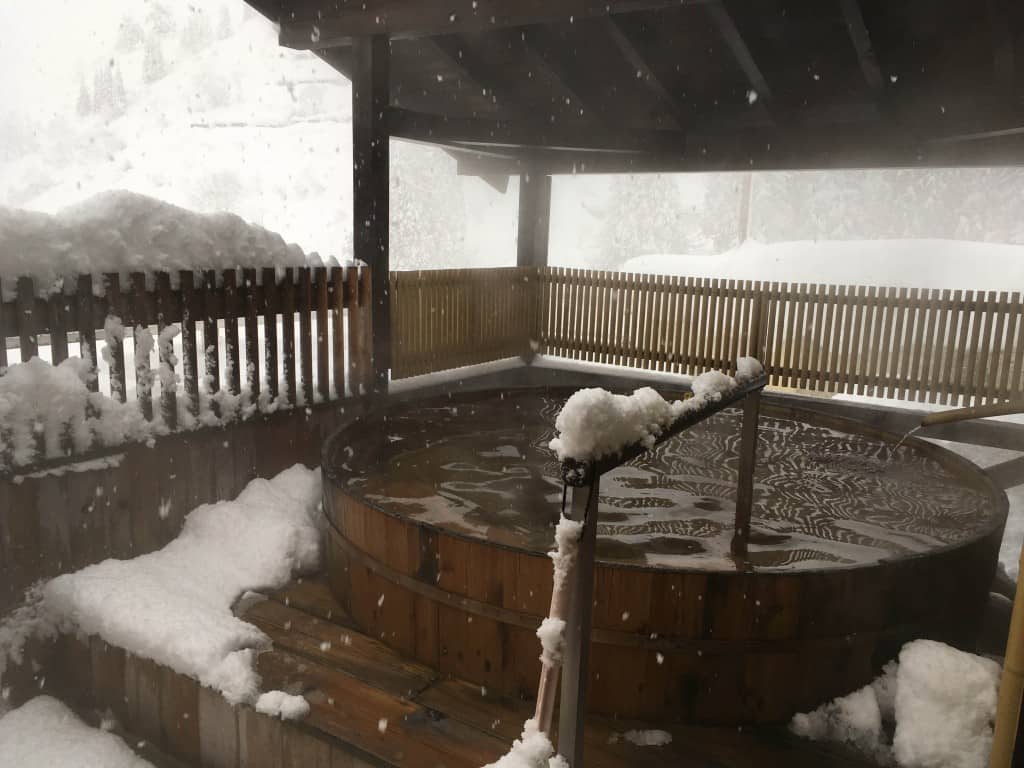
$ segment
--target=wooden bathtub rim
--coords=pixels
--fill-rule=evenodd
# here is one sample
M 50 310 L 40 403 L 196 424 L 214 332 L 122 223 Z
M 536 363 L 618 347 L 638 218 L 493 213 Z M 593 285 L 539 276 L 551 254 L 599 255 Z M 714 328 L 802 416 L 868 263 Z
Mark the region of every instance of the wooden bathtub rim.
M 817 575 L 868 568 L 934 556 L 978 544 L 999 530 L 1001 539 L 1007 518 L 1009 505 L 1007 495 L 984 470 L 951 450 L 913 435 L 901 436 L 847 418 L 770 402 L 770 393 L 766 392 L 762 400 L 761 415 L 773 418 L 788 418 L 850 434 L 873 437 L 888 443 L 912 446 L 937 462 L 961 480 L 966 480 L 973 489 L 986 495 L 992 505 L 990 525 L 968 538 L 921 551 L 865 562 L 793 569 L 756 568 L 747 571 L 629 562 L 597 559 L 598 566 L 671 574 L 694 575 Z M 526 555 L 547 558 L 547 552 L 490 540 L 408 516 L 379 504 L 341 483 L 347 475 L 333 460 L 337 442 L 347 430 L 364 421 L 385 415 L 393 407 L 409 407 L 436 402 L 452 402 L 448 395 L 428 397 L 422 401 L 412 400 L 379 404 L 348 419 L 324 440 L 321 456 L 325 518 L 331 527 L 337 529 L 338 521 L 328 493 L 329 487 L 379 513 L 440 535 Z M 525 386 L 514 388 L 516 392 L 536 391 L 573 393 L 577 388 Z M 507 390 L 490 389 L 461 393 L 475 399 L 495 397 Z

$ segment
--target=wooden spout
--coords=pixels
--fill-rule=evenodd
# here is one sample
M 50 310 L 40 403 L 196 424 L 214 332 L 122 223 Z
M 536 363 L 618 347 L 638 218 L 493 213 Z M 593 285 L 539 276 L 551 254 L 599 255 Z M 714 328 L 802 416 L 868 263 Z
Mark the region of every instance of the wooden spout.
M 958 409 L 933 413 L 922 418 L 920 426 L 924 427 L 934 425 L 995 416 L 1024 413 L 1024 402 L 1011 402 L 1009 403 L 993 403 L 980 406 L 974 406 Z

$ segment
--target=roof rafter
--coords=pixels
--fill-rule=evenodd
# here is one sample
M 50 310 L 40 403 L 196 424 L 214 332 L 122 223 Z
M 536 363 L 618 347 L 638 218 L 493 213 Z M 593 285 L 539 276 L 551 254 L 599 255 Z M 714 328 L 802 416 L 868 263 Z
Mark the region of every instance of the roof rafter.
M 856 52 L 862 73 L 871 91 L 879 98 L 884 92 L 884 78 L 867 28 L 860 8 L 858 0 L 839 0 L 843 16 L 847 29 Z
M 604 125 L 611 123 L 604 111 L 598 108 L 598 101 L 592 96 L 592 87 L 587 82 L 586 77 L 581 78 L 578 72 L 574 70 L 566 56 L 567 52 L 563 40 L 558 40 L 547 27 L 532 27 L 514 34 L 521 34 L 528 50 L 532 53 L 532 57 L 557 82 L 567 97 L 574 101 L 584 110 L 587 115 Z
M 497 102 L 500 107 L 508 106 L 514 112 L 521 112 L 530 103 L 529 90 L 519 79 L 507 76 L 500 68 L 493 65 L 477 43 L 456 35 L 443 35 L 430 38 L 430 42 L 458 68 L 462 71 L 467 81 L 477 85 Z
M 710 17 L 746 78 L 756 100 L 751 100 L 757 109 L 769 117 L 767 105 L 771 102 L 774 96 L 771 88 L 743 38 L 731 15 L 725 7 L 723 0 L 710 0 L 705 6 Z
M 603 22 L 604 27 L 615 43 L 617 48 L 637 74 L 658 97 L 668 112 L 673 123 L 672 128 L 682 129 L 689 123 L 689 119 L 675 96 L 651 67 L 631 37 L 629 32 L 617 18 L 607 17 Z
M 353 38 L 384 33 L 393 39 L 448 34 L 464 34 L 489 31 L 504 28 L 603 17 L 611 15 L 679 6 L 683 0 L 514 0 L 418 0 L 401 5 L 383 0 L 371 0 L 339 8 L 332 15 L 321 18 L 295 18 L 295 13 L 301 13 L 301 3 L 285 0 L 280 10 L 280 45 L 299 49 L 314 49 L 350 44 Z M 699 3 L 707 0 L 686 0 L 690 3 Z

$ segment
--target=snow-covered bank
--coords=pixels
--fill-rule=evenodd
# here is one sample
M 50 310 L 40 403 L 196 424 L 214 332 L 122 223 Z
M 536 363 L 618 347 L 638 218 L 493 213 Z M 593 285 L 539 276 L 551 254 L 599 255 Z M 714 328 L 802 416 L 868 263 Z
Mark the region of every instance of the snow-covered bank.
M 17 656 L 28 632 L 11 625 L 17 621 L 37 634 L 51 634 L 55 630 L 97 635 L 112 644 L 177 671 L 223 693 L 230 702 L 255 702 L 260 683 L 253 666 L 255 650 L 269 642 L 261 630 L 233 616 L 232 604 L 244 591 L 282 587 L 295 573 L 314 569 L 320 561 L 320 536 L 318 510 L 320 495 L 320 472 L 297 465 L 270 480 L 254 479 L 235 500 L 200 506 L 188 515 L 180 536 L 161 550 L 129 560 L 109 560 L 54 579 L 44 586 L 31 612 L 12 616 L 0 626 L 0 639 L 10 638 L 9 647 L 0 647 L 0 656 Z
M 890 239 L 886 240 L 831 240 L 764 243 L 750 240 L 733 249 L 717 255 L 668 254 L 639 256 L 626 261 L 619 270 L 625 272 L 682 275 L 700 277 L 788 282 L 986 290 L 1004 290 L 1024 283 L 1024 245 L 936 239 Z
M 153 768 L 150 763 L 140 758 L 116 735 L 87 725 L 62 703 L 50 696 L 39 696 L 0 718 L 0 768 Z
M 61 289 L 64 279 L 76 279 L 78 274 L 120 273 L 124 278 L 131 272 L 143 272 L 209 269 L 319 266 L 325 263 L 317 254 L 305 254 L 299 246 L 286 243 L 281 236 L 229 213 L 200 214 L 150 197 L 125 191 L 104 192 L 52 215 L 37 212 L 0 207 L 0 273 L 4 278 L 4 300 L 15 297 L 15 277 L 28 276 L 35 281 L 37 293 L 45 295 Z M 102 281 L 95 280 L 94 291 L 103 292 Z
M 904 645 L 897 662 L 889 662 L 881 676 L 868 686 L 831 702 L 810 713 L 795 715 L 790 728 L 799 735 L 810 739 L 846 742 L 882 764 L 896 764 L 905 768 L 982 768 L 987 765 L 992 741 L 992 721 L 995 714 L 1000 668 L 996 662 L 929 640 L 918 640 Z

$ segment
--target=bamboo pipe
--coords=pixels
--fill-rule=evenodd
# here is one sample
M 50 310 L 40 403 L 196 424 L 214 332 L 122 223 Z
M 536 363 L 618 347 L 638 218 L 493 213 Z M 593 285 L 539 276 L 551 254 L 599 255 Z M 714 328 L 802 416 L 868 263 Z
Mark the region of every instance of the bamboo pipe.
M 560 670 L 559 666 L 553 666 L 543 662 L 538 686 L 537 703 L 534 717 L 538 730 L 550 738 Z M 575 575 L 576 558 L 572 558 L 564 576 L 554 580 L 549 614 L 550 618 L 565 620 L 568 613 L 568 607 L 571 591 L 567 585 L 571 584 Z
M 990 768 L 1010 768 L 1014 763 L 1014 754 L 1017 749 L 1016 741 L 1024 687 L 1024 595 L 1024 590 L 1018 589 L 1014 599 L 1004 664 L 999 688 Z M 1024 549 L 1022 549 L 1019 567 L 1024 570 Z
M 1011 402 L 1007 403 L 992 403 L 988 404 L 932 413 L 922 418 L 920 425 L 922 427 L 939 424 L 955 422 L 979 418 L 1024 413 L 1024 402 Z

